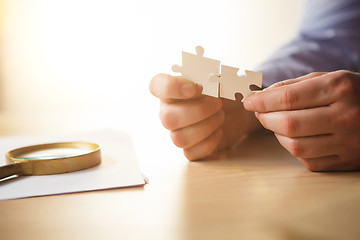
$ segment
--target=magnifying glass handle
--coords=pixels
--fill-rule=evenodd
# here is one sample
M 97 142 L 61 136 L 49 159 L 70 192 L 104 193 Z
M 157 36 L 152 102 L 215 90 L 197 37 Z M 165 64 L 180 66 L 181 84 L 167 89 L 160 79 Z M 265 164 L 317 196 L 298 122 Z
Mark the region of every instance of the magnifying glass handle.
M 20 163 L 16 163 L 14 164 L 10 164 L 3 166 L 0 167 L 0 180 L 13 175 L 21 175 L 23 171 L 23 169 Z

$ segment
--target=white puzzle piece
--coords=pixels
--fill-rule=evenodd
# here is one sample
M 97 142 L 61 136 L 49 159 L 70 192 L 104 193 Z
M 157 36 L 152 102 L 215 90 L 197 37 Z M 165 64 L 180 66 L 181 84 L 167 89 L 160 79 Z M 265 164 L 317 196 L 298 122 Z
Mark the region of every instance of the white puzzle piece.
M 209 96 L 227 98 L 227 99 L 236 100 L 235 95 L 237 93 L 241 93 L 243 97 L 241 101 L 246 97 L 252 93 L 249 85 L 255 85 L 262 88 L 262 73 L 246 70 L 245 69 L 246 76 L 238 76 L 237 74 L 240 69 L 229 66 L 221 65 L 221 75 L 219 74 L 220 70 L 220 61 L 203 57 L 204 49 L 200 46 L 196 46 L 196 55 L 182 51 L 182 66 L 174 65 L 173 64 L 172 69 L 174 72 L 181 73 L 184 78 L 197 84 L 201 84 L 203 87 L 202 93 Z
M 236 68 L 229 66 L 221 65 L 221 75 L 212 74 L 208 77 L 210 82 L 220 82 L 220 97 L 229 99 L 236 100 L 235 95 L 237 93 L 241 93 L 243 97 L 241 101 L 252 93 L 250 89 L 250 85 L 255 85 L 262 88 L 262 73 L 245 70 L 246 76 L 238 76 L 237 74 L 240 68 Z
M 181 73 L 184 78 L 197 84 L 201 84 L 203 87 L 202 93 L 209 96 L 218 97 L 218 93 L 219 83 L 215 82 L 208 81 L 210 74 L 214 74 L 219 75 L 220 71 L 220 61 L 204 57 L 203 58 L 204 50 L 201 46 L 196 46 L 196 55 L 186 52 L 182 52 L 182 66 L 174 65 L 172 66 L 172 70 L 177 73 Z

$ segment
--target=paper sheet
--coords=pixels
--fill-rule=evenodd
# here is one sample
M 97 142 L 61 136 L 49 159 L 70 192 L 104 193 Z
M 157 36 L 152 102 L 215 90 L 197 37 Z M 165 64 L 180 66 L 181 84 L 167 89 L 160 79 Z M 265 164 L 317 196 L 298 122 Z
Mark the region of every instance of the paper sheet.
M 12 199 L 19 198 L 66 193 L 87 191 L 139 185 L 145 184 L 144 176 L 141 173 L 132 144 L 131 139 L 128 135 L 122 132 L 106 130 L 97 132 L 64 137 L 10 137 L 0 138 L 0 165 L 5 165 L 5 154 L 9 151 L 13 149 L 30 145 L 55 142 L 72 141 L 83 141 L 92 142 L 100 145 L 101 151 L 102 161 L 100 165 L 88 169 L 70 173 L 52 175 L 32 176 L 23 176 L 0 181 L 0 200 Z

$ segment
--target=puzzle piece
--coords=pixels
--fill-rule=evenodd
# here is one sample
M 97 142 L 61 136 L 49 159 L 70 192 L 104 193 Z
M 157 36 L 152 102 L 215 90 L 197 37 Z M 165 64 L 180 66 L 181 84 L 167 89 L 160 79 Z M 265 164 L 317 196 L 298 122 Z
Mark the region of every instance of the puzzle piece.
M 229 66 L 221 65 L 221 75 L 212 74 L 208 77 L 210 82 L 220 82 L 220 97 L 226 98 L 228 99 L 235 100 L 235 93 L 241 93 L 243 97 L 241 101 L 246 97 L 250 95 L 252 92 L 249 88 L 252 84 L 262 88 L 262 73 L 245 70 L 246 76 L 238 76 L 237 73 L 240 68 L 236 68 Z
M 220 61 L 204 57 L 203 58 L 204 50 L 201 46 L 196 46 L 196 55 L 186 52 L 182 52 L 182 66 L 174 65 L 172 67 L 173 72 L 181 73 L 184 78 L 193 82 L 197 84 L 201 84 L 203 87 L 202 93 L 209 96 L 218 97 L 219 85 L 217 82 L 212 82 L 208 80 L 210 74 L 214 74 L 219 75 L 220 71 Z

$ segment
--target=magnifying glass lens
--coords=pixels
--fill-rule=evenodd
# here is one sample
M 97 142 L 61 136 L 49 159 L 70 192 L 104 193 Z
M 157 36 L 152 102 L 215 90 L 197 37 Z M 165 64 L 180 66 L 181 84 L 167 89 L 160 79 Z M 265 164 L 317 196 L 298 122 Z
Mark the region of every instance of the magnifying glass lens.
M 45 160 L 54 159 L 65 158 L 69 157 L 78 156 L 90 153 L 92 151 L 91 149 L 71 148 L 51 148 L 53 149 L 35 150 L 37 151 L 28 152 L 24 154 L 17 156 L 18 159 L 39 160 Z
M 14 175 L 43 175 L 63 173 L 71 172 L 86 169 L 100 164 L 101 158 L 100 148 L 97 144 L 85 142 L 64 142 L 60 143 L 52 143 L 29 146 L 12 150 L 6 154 L 6 159 L 7 165 L 3 166 L 0 166 L 0 179 Z

